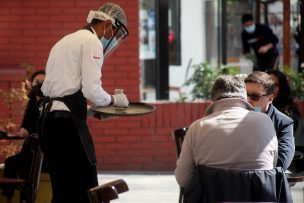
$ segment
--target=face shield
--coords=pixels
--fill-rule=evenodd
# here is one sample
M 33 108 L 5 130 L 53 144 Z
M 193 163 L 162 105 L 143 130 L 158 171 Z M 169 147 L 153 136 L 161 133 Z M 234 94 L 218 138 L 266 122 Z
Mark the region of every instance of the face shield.
M 98 19 L 103 21 L 108 20 L 109 20 L 112 22 L 112 26 L 113 34 L 111 38 L 112 39 L 109 39 L 107 44 L 105 44 L 103 52 L 104 54 L 104 60 L 106 60 L 109 55 L 120 45 L 129 34 L 129 33 L 126 26 L 121 22 L 117 19 L 110 16 L 100 11 L 90 11 L 88 16 L 87 21 L 89 24 L 94 19 Z
M 122 24 L 119 20 L 115 19 L 115 25 L 112 27 L 113 31 L 113 35 L 111 39 L 109 41 L 107 45 L 105 45 L 104 50 L 104 57 L 105 59 L 121 44 L 128 35 L 129 34 L 127 29 L 125 25 Z

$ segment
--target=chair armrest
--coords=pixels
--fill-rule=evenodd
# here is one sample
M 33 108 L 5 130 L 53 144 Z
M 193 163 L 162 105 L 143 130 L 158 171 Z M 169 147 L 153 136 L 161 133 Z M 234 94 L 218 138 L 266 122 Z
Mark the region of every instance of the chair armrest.
M 114 199 L 118 199 L 118 194 L 116 190 L 113 186 L 107 185 L 101 185 L 90 189 L 88 192 L 90 200 L 91 203 L 109 202 Z
M 122 179 L 118 179 L 110 182 L 107 182 L 105 185 L 113 186 L 116 190 L 118 194 L 129 191 L 129 189 L 127 183 Z

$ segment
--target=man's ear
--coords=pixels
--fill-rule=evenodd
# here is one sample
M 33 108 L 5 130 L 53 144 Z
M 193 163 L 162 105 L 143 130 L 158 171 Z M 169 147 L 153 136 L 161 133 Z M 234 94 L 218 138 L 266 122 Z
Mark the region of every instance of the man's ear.
M 110 20 L 105 20 L 104 23 L 106 27 L 108 27 L 112 26 L 112 21 Z
M 269 97 L 269 102 L 271 102 L 272 103 L 274 99 L 274 94 L 271 94 Z

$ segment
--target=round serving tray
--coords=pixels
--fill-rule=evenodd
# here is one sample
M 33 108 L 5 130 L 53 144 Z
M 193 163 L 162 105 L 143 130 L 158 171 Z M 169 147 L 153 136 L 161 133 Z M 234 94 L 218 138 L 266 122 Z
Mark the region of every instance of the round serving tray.
M 137 116 L 149 114 L 155 111 L 156 107 L 154 105 L 146 104 L 148 103 L 136 102 L 130 102 L 128 107 L 122 108 L 123 107 L 107 106 L 93 106 L 88 110 L 92 113 L 89 114 L 92 115 L 92 116 L 100 119 L 110 117 L 132 116 Z

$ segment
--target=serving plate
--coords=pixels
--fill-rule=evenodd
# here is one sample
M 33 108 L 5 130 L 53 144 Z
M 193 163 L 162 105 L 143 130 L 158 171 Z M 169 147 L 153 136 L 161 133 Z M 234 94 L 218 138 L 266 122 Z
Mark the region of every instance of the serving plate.
M 88 115 L 100 119 L 104 119 L 117 117 L 132 116 L 137 116 L 146 115 L 151 113 L 156 110 L 156 107 L 153 105 L 141 102 L 130 102 L 128 107 L 124 107 L 106 106 L 93 106 L 88 109 Z

